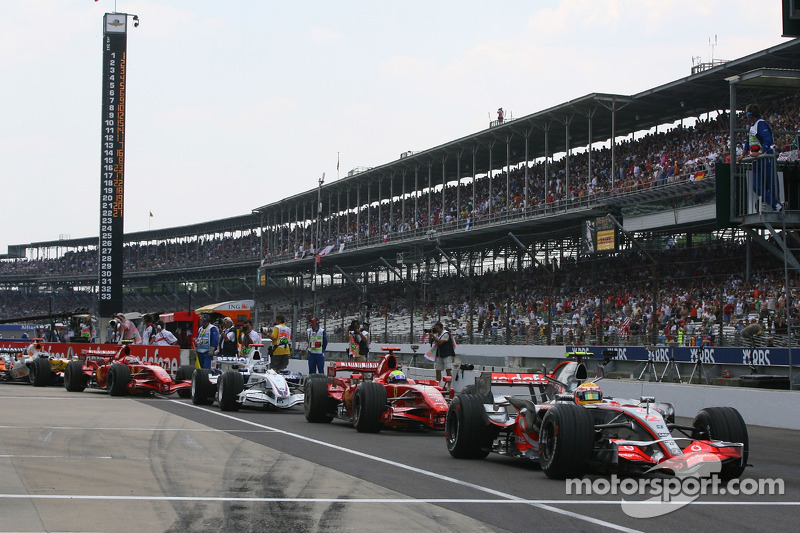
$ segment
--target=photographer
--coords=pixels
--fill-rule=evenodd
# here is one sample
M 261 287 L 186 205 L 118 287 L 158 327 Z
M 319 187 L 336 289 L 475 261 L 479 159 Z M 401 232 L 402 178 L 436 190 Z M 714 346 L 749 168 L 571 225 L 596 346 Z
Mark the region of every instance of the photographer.
M 348 330 L 349 338 L 349 357 L 358 362 L 365 362 L 369 351 L 369 334 L 360 325 L 358 320 L 353 319 Z
M 436 379 L 441 384 L 442 370 L 446 371 L 447 377 L 452 375 L 453 364 L 455 353 L 454 342 L 449 331 L 445 329 L 441 322 L 437 322 L 434 326 L 432 330 L 429 331 L 431 340 L 431 346 L 436 345 L 436 358 L 435 363 Z

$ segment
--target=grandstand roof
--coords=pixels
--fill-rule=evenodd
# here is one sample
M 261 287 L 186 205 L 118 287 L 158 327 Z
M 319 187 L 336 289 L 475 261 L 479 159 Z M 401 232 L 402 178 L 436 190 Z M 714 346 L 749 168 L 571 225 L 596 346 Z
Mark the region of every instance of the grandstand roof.
M 337 194 L 360 188 L 361 205 L 388 198 L 390 179 L 394 197 L 415 191 L 414 176 L 416 170 L 420 189 L 427 186 L 429 173 L 432 186 L 487 172 L 491 167 L 496 169 L 545 156 L 544 131 L 548 131 L 548 150 L 549 154 L 565 152 L 568 124 L 571 148 L 588 146 L 589 140 L 589 121 L 591 116 L 591 142 L 600 142 L 610 139 L 613 127 L 617 137 L 713 111 L 727 110 L 729 106 L 729 78 L 757 69 L 796 69 L 800 55 L 800 39 L 794 39 L 781 44 L 633 95 L 594 93 L 507 122 L 427 150 L 411 154 L 394 161 L 324 185 L 321 189 L 323 212 L 328 212 L 328 197 L 337 208 Z M 315 204 L 318 192 L 316 188 L 258 208 L 253 211 L 267 213 L 276 209 Z M 474 150 L 475 170 L 471 169 Z M 529 139 L 527 155 L 525 138 Z M 379 197 L 379 185 L 382 181 L 382 189 Z M 401 178 L 405 173 L 405 183 Z

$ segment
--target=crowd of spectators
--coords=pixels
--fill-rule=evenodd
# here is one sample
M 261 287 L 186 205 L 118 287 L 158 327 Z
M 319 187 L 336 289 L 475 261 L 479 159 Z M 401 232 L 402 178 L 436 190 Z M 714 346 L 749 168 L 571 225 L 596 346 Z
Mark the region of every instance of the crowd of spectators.
M 430 230 L 454 225 L 467 228 L 497 217 L 524 213 L 529 214 L 554 206 L 582 201 L 598 195 L 616 195 L 651 187 L 713 175 L 715 161 L 728 159 L 728 115 L 723 113 L 715 117 L 697 121 L 692 127 L 677 127 L 619 141 L 615 148 L 616 174 L 612 176 L 611 149 L 592 149 L 592 172 L 589 176 L 589 152 L 584 152 L 554 160 L 529 162 L 527 204 L 525 190 L 525 171 L 523 167 L 495 171 L 491 175 L 446 185 L 443 190 L 423 190 L 416 196 L 362 207 L 359 214 L 351 212 L 327 217 L 322 221 L 320 247 L 334 251 L 353 242 L 380 242 L 403 237 L 404 233 Z M 131 272 L 168 269 L 235 261 L 288 260 L 315 253 L 316 223 L 307 219 L 299 224 L 268 229 L 268 237 L 262 240 L 258 228 L 246 228 L 223 235 L 204 235 L 161 242 L 130 243 L 124 246 L 124 269 Z M 55 257 L 0 260 L 0 280 L 4 274 L 34 274 L 42 276 L 97 275 L 97 249 L 93 246 L 78 250 L 69 250 Z M 782 99 L 772 106 L 762 106 L 764 115 L 775 131 L 799 131 L 800 98 L 793 96 Z M 782 148 L 790 148 L 791 137 L 777 136 Z M 741 117 L 742 128 L 746 119 Z
M 756 266 L 748 279 L 745 275 L 744 244 L 728 238 L 699 246 L 662 250 L 657 267 L 632 250 L 611 256 L 579 256 L 555 266 L 556 277 L 532 266 L 521 273 L 513 270 L 488 270 L 470 279 L 470 297 L 465 297 L 463 281 L 452 274 L 413 281 L 436 285 L 436 298 L 409 298 L 402 283 L 383 283 L 369 289 L 375 317 L 417 316 L 419 323 L 445 319 L 457 335 L 500 341 L 514 337 L 517 342 L 596 341 L 623 335 L 692 342 L 720 342 L 723 331 L 738 330 L 754 319 L 779 335 L 787 330 L 782 268 L 770 255 L 754 251 L 751 262 Z M 529 162 L 527 204 L 525 200 L 525 169 L 520 167 L 445 186 L 444 191 L 423 191 L 417 196 L 362 208 L 358 217 L 350 212 L 322 221 L 322 245 L 336 247 L 370 239 L 394 239 L 409 231 L 425 231 L 456 222 L 466 228 L 498 216 L 604 195 L 614 195 L 684 180 L 701 179 L 713 173 L 714 162 L 728 159 L 728 117 L 724 113 L 686 127 L 681 126 L 621 141 L 615 146 L 616 172 L 612 176 L 610 148 L 592 150 L 592 172 L 589 176 L 589 153 L 578 153 L 557 160 Z M 257 228 L 245 228 L 235 233 L 158 242 L 131 243 L 124 247 L 125 271 L 151 271 L 237 261 L 286 260 L 313 253 L 317 226 L 308 221 L 270 233 L 272 240 L 262 250 L 262 239 Z M 57 257 L 0 260 L 0 275 L 76 276 L 97 274 L 97 252 L 94 247 L 64 252 Z M 78 291 L 43 295 L 15 290 L 0 292 L 0 317 L 38 315 L 53 310 L 92 306 L 92 294 Z M 764 115 L 775 131 L 799 131 L 800 97 L 788 97 L 771 106 L 762 105 Z M 327 300 L 330 320 L 361 314 L 361 303 L 332 289 Z M 777 137 L 781 149 L 790 149 L 790 136 Z M 798 317 L 797 309 L 791 309 L 788 316 Z

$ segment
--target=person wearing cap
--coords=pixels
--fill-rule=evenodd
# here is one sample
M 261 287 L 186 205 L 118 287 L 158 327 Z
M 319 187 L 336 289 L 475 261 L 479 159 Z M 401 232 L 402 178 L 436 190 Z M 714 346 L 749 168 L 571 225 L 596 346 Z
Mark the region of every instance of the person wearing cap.
M 124 314 L 120 312 L 116 316 L 120 333 L 120 342 L 130 344 L 142 344 L 142 340 L 137 327 L 132 321 L 128 320 Z
M 325 352 L 328 341 L 326 331 L 320 325 L 318 318 L 312 318 L 307 332 L 308 348 L 308 362 L 309 374 L 319 373 L 324 374 Z
M 278 371 L 288 367 L 289 359 L 291 352 L 291 329 L 285 325 L 285 319 L 283 315 L 277 315 L 275 324 L 270 335 L 272 342 L 273 349 L 271 355 L 271 369 Z
M 210 316 L 205 313 L 202 317 L 197 336 L 195 339 L 195 345 L 197 352 L 197 363 L 200 368 L 210 369 L 212 358 L 219 344 L 219 332 L 215 325 L 210 323 Z

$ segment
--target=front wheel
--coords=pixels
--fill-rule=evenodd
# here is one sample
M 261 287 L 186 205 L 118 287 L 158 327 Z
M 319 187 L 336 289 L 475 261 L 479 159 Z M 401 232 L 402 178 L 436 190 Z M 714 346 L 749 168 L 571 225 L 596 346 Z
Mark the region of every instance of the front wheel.
M 491 440 L 484 411 L 483 399 L 478 395 L 466 393 L 462 392 L 453 399 L 448 409 L 445 427 L 445 437 L 449 453 L 455 458 L 464 459 L 483 459 L 489 454 L 491 446 Z
M 540 462 L 542 469 L 548 477 L 556 479 L 579 478 L 587 473 L 594 446 L 594 419 L 589 409 L 573 404 L 557 404 L 550 408 L 546 413 L 542 421 L 540 432 Z
M 371 433 L 377 433 L 382 429 L 383 425 L 381 418 L 382 413 L 385 411 L 387 402 L 386 391 L 383 385 L 372 382 L 364 382 L 357 387 L 353 403 L 353 424 L 358 432 Z
M 82 392 L 86 387 L 86 377 L 83 371 L 83 364 L 81 361 L 73 360 L 68 362 L 64 372 L 64 381 L 65 389 L 70 392 Z
M 749 453 L 749 438 L 746 425 L 740 413 L 733 407 L 706 407 L 699 412 L 693 422 L 694 430 L 691 436 L 696 439 L 709 440 L 717 440 L 743 444 L 741 462 L 729 462 L 722 465 L 719 475 L 721 480 L 728 480 L 740 477 L 746 467 Z
M 244 389 L 244 380 L 241 372 L 235 371 L 226 371 L 219 377 L 218 384 L 219 402 L 220 408 L 224 411 L 238 411 L 241 405 L 238 400 L 239 395 Z
M 116 363 L 111 365 L 107 378 L 107 389 L 110 396 L 126 396 L 128 383 L 130 382 L 130 369 L 127 365 Z
M 46 386 L 49 380 L 51 371 L 50 363 L 49 359 L 41 357 L 35 357 L 30 367 L 30 371 L 29 378 L 32 385 L 36 387 L 42 387 Z
M 192 377 L 192 383 L 190 391 L 192 402 L 195 405 L 209 405 L 213 403 L 214 399 L 214 391 L 213 386 L 209 378 L 209 369 L 201 368 L 196 370 Z
M 328 385 L 333 381 L 319 374 L 312 374 L 306 382 L 304 386 L 304 413 L 307 421 L 313 423 L 328 423 L 332 421 L 333 415 L 329 413 L 328 407 L 331 401 L 329 397 Z M 313 376 L 320 376 L 319 378 Z

